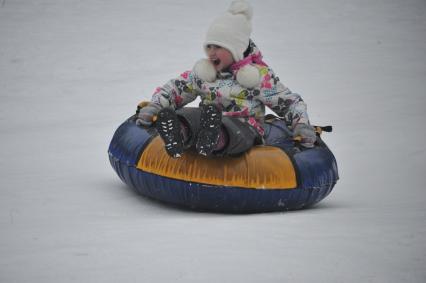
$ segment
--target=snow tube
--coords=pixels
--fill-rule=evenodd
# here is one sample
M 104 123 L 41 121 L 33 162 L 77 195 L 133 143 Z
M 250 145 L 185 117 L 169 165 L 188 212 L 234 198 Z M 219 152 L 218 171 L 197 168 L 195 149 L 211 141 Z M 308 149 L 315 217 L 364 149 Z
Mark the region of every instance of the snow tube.
M 163 147 L 164 145 L 154 127 L 148 128 L 137 126 L 132 116 L 116 130 L 108 150 L 110 163 L 122 181 L 142 195 L 161 201 L 197 210 L 234 213 L 250 213 L 301 209 L 317 203 L 330 193 L 338 179 L 338 173 L 336 161 L 332 153 L 319 136 L 317 146 L 311 149 L 298 148 L 291 139 L 285 138 L 286 127 L 282 121 L 274 120 L 266 124 L 265 145 L 256 146 L 242 156 L 236 157 L 205 157 L 187 150 L 180 159 L 174 159 L 169 157 Z

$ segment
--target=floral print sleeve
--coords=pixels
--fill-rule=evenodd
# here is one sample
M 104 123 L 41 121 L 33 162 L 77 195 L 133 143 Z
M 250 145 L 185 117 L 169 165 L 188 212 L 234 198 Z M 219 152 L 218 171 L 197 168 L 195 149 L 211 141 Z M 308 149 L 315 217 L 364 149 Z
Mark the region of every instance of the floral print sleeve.
M 152 97 L 151 102 L 161 106 L 162 107 L 171 107 L 175 109 L 178 109 L 195 100 L 197 96 L 196 85 L 196 80 L 194 74 L 190 71 L 186 71 L 177 78 L 173 79 L 168 82 L 163 86 L 156 89 Z
M 293 93 L 279 81 L 279 79 L 270 68 L 264 67 L 260 69 L 262 77 L 259 99 L 261 102 L 272 110 L 278 115 L 283 118 L 287 125 L 292 129 L 294 129 L 295 125 L 300 123 L 305 124 L 309 124 L 309 119 L 307 113 L 306 105 L 299 94 Z

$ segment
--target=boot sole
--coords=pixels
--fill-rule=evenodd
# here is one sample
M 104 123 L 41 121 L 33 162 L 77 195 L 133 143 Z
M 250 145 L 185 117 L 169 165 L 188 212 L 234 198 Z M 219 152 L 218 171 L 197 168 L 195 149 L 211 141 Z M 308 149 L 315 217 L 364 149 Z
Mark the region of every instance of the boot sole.
M 216 106 L 212 105 L 203 105 L 201 113 L 201 126 L 202 130 L 199 132 L 196 147 L 197 152 L 202 155 L 207 156 L 211 155 L 218 142 L 222 117 L 222 113 Z
M 183 150 L 183 143 L 180 130 L 180 123 L 178 118 L 174 110 L 170 108 L 164 108 L 158 113 L 156 123 L 156 128 L 158 133 L 164 142 L 165 144 L 165 148 L 167 152 L 171 157 L 176 158 L 181 157 Z

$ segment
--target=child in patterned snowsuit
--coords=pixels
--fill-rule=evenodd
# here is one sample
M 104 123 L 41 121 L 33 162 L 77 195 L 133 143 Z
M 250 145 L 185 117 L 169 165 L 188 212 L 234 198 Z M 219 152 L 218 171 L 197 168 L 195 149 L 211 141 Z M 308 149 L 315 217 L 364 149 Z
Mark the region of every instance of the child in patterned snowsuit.
M 204 48 L 208 58 L 197 62 L 192 71 L 187 71 L 156 90 L 149 104 L 138 112 L 136 123 L 145 126 L 150 126 L 156 116 L 156 128 L 164 142 L 167 153 L 173 157 L 180 157 L 185 149 L 195 146 L 197 153 L 204 155 L 238 155 L 250 149 L 253 145 L 262 143 L 264 132 L 265 105 L 282 117 L 293 134 L 302 138 L 301 144 L 306 147 L 312 147 L 316 139 L 314 129 L 310 126 L 305 104 L 299 95 L 290 91 L 279 79 L 263 60 L 260 51 L 250 39 L 252 10 L 251 6 L 244 0 L 233 1 L 226 14 L 214 20 L 207 33 Z M 195 100 L 199 95 L 201 99 L 200 108 L 182 107 Z

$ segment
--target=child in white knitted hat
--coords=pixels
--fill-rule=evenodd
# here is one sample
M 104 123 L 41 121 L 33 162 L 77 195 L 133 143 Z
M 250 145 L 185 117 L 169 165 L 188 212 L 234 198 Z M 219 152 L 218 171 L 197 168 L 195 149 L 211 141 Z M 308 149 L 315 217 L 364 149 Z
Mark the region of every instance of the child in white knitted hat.
M 158 132 L 165 143 L 166 150 L 171 157 L 180 157 L 185 149 L 195 146 L 198 153 L 204 155 L 238 155 L 250 149 L 253 145 L 263 143 L 265 106 L 269 107 L 284 120 L 293 134 L 302 137 L 301 145 L 312 148 L 317 136 L 310 125 L 305 104 L 299 95 L 292 92 L 279 81 L 279 79 L 263 60 L 260 52 L 254 43 L 250 40 L 252 11 L 251 7 L 245 0 L 238 0 L 232 2 L 227 12 L 214 20 L 207 32 L 204 47 L 207 57 L 198 61 L 192 71 L 187 71 L 156 90 L 149 104 L 138 112 L 136 123 L 145 126 L 150 126 L 156 116 L 156 127 Z M 199 95 L 201 99 L 200 108 L 182 107 L 195 100 Z

